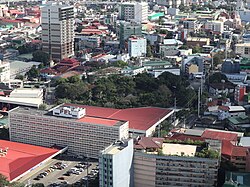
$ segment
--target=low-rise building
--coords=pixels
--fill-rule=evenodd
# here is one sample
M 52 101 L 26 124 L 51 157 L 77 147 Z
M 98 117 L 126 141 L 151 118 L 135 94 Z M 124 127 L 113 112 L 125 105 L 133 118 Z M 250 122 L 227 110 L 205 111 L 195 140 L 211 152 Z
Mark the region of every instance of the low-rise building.
M 121 74 L 125 75 L 126 76 L 134 76 L 138 74 L 142 73 L 146 71 L 146 69 L 147 68 L 143 67 L 128 66 L 126 67 L 121 70 Z
M 73 154 L 79 156 L 87 155 L 91 158 L 98 158 L 100 149 L 102 150 L 116 140 L 128 139 L 128 121 L 124 121 L 112 119 L 86 115 L 87 108 L 71 105 L 60 105 L 50 111 L 44 111 L 28 108 L 23 108 L 21 107 L 11 110 L 9 114 L 10 137 L 11 141 L 43 146 L 50 147 L 56 144 L 56 145 L 64 147 L 68 146 L 68 150 L 69 154 Z
M 146 56 L 147 50 L 147 42 L 145 38 L 141 37 L 140 37 L 133 36 L 128 39 L 128 50 L 130 57 L 137 57 Z
M 205 23 L 205 29 L 208 33 L 209 32 L 216 34 L 221 34 L 224 30 L 224 22 L 220 21 L 209 21 Z
M 239 43 L 235 45 L 235 53 L 239 55 L 241 55 L 241 57 L 250 58 L 250 43 Z
M 210 45 L 210 39 L 208 38 L 190 37 L 189 36 L 186 40 L 186 45 L 190 47 L 196 46 L 200 46 L 201 47 L 205 45 Z

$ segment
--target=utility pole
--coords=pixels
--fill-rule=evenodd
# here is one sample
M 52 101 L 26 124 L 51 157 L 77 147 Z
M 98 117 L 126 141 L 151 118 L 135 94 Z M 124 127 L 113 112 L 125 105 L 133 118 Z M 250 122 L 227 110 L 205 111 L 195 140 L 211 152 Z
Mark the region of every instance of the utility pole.
M 212 68 L 211 69 L 213 74 L 214 62 L 213 55 L 213 51 L 211 54 L 212 61 L 212 65 L 211 63 Z
M 198 118 L 200 115 L 200 90 L 201 88 L 199 86 L 198 95 Z

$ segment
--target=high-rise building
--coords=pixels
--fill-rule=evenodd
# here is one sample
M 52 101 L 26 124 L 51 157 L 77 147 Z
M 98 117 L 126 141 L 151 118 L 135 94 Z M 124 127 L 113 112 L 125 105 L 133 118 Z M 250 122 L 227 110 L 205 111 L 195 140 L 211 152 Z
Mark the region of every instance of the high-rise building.
M 133 140 L 131 139 L 127 141 L 118 141 L 114 143 L 108 147 L 104 150 L 100 152 L 99 163 L 99 186 L 102 187 L 107 187 L 111 186 L 116 187 L 129 187 L 133 185 L 132 179 L 133 171 L 132 167 L 133 157 Z
M 42 26 L 42 48 L 44 52 L 48 53 L 53 60 L 58 60 L 72 56 L 74 53 L 74 7 L 61 4 L 62 3 L 49 3 L 42 7 L 42 16 L 41 20 Z
M 138 23 L 133 23 L 122 21 L 120 23 L 119 35 L 120 43 L 120 48 L 124 48 L 125 46 L 125 44 L 128 38 L 132 35 L 141 35 L 142 33 L 142 25 Z
M 139 23 L 144 22 L 148 20 L 148 3 L 146 2 L 125 2 L 120 5 L 119 14 L 119 18 L 122 20 L 128 21 L 132 21 L 139 22 Z
M 55 145 L 63 147 L 68 147 L 68 152 L 76 156 L 87 156 L 91 158 L 99 158 L 99 151 L 105 148 L 115 141 L 120 140 L 127 139 L 129 135 L 128 126 L 128 121 L 115 120 L 110 118 L 105 118 L 87 115 L 86 113 L 88 109 L 79 105 L 63 104 L 65 105 L 60 105 L 49 111 L 43 111 L 35 109 L 19 107 L 9 111 L 10 140 L 12 141 L 48 147 Z
M 128 39 L 128 50 L 130 57 L 138 57 L 145 56 L 147 52 L 147 42 L 145 38 L 143 37 L 142 37 L 133 36 Z

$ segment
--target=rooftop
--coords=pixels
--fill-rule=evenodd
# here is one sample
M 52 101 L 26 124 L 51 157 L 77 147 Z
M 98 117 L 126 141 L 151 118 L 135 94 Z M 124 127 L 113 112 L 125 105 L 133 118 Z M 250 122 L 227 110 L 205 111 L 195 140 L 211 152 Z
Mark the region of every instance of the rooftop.
M 142 65 L 147 66 L 152 66 L 167 65 L 172 65 L 171 62 L 167 61 L 147 61 L 142 63 L 144 64 Z
M 8 180 L 12 180 L 30 169 L 43 161 L 49 157 L 57 153 L 58 151 L 59 150 L 36 146 L 25 144 L 13 142 L 2 140 L 0 140 L 0 149 L 3 149 L 2 154 L 0 154 L 0 173 L 6 176 Z
M 241 137 L 240 142 L 239 144 L 244 147 L 250 147 L 250 137 Z
M 141 130 L 146 130 L 153 126 L 154 125 L 159 121 L 168 117 L 173 113 L 173 110 L 165 109 L 166 108 L 148 107 L 135 108 L 119 109 L 109 108 L 92 106 L 82 105 L 69 104 L 65 104 L 65 106 L 69 105 L 74 106 L 80 106 L 86 108 L 86 115 L 89 116 L 93 117 L 110 119 L 124 121 L 129 121 L 129 127 L 130 129 Z
M 217 131 L 209 129 L 210 130 L 206 129 L 208 130 L 205 130 L 201 137 L 210 139 L 223 140 L 236 141 L 238 136 L 237 133 L 231 132 L 225 132 Z
M 194 157 L 195 155 L 197 146 L 195 145 L 189 145 L 177 144 L 163 143 L 162 148 L 162 153 L 166 155 L 170 155 L 187 156 Z
M 121 126 L 124 122 L 129 121 L 129 128 L 133 130 L 140 130 L 145 131 L 160 121 L 165 119 L 170 116 L 173 112 L 173 110 L 165 109 L 166 108 L 146 107 L 139 108 L 117 109 L 109 108 L 90 106 L 84 105 L 68 104 L 64 104 L 64 106 L 73 106 L 87 109 L 86 110 L 86 115 L 80 119 L 76 119 L 68 118 L 68 120 L 78 120 L 79 122 L 83 122 L 108 126 Z M 52 118 L 58 118 L 55 116 L 51 116 L 51 112 L 45 111 L 29 108 L 19 107 L 14 110 L 15 112 L 20 113 L 26 114 L 28 113 L 32 115 L 46 115 Z
M 104 154 L 114 155 L 118 153 L 128 146 L 130 142 L 130 145 L 132 145 L 133 140 L 131 139 L 127 141 L 118 141 L 114 143 L 110 146 L 108 147 L 103 151 L 101 152 Z

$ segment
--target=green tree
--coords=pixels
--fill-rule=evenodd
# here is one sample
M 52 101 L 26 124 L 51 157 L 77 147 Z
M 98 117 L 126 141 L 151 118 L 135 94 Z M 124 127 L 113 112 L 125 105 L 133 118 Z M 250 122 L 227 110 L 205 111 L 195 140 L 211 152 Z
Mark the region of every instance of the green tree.
M 32 66 L 32 68 L 25 74 L 29 77 L 27 78 L 32 78 L 30 79 L 35 78 L 39 77 L 40 72 L 39 71 L 36 67 L 37 66 Z
M 49 54 L 39 50 L 37 51 L 36 51 L 32 53 L 33 57 L 33 60 L 38 62 L 42 62 L 44 66 L 48 66 L 49 64 L 49 59 L 50 61 Z
M 18 75 L 14 78 L 16 79 L 24 80 L 24 75 L 18 74 L 20 75 Z
M 68 80 L 69 83 L 80 83 L 81 81 L 81 79 L 79 75 L 76 75 L 69 77 Z
M 114 62 L 113 61 L 112 66 L 117 67 L 125 68 L 123 67 L 128 66 L 128 63 L 124 61 L 120 60 Z
M 7 140 L 9 140 L 9 130 L 8 129 L 4 127 L 5 128 L 0 128 L 0 139 Z
M 46 110 L 47 109 L 47 105 L 46 104 L 42 104 L 40 105 L 39 106 L 39 110 Z
M 225 57 L 225 53 L 223 52 L 219 52 L 213 55 L 213 63 L 214 67 L 215 67 L 220 64 L 222 64 L 223 61 Z
M 201 53 L 202 52 L 202 48 L 199 46 L 195 46 L 192 48 L 192 52 L 195 54 L 196 53 Z
M 186 45 L 182 45 L 179 49 L 188 50 L 190 48 Z
M 8 185 L 9 183 L 7 179 L 4 175 L 0 174 L 0 187 L 4 187 Z
M 223 79 L 225 82 L 229 82 L 228 81 L 227 77 L 223 74 L 219 72 L 217 72 L 213 73 L 213 74 L 209 76 L 208 81 L 209 79 L 209 83 L 221 83 Z
M 150 45 L 147 45 L 147 52 L 146 56 L 148 57 L 152 57 L 153 56 L 152 49 Z

